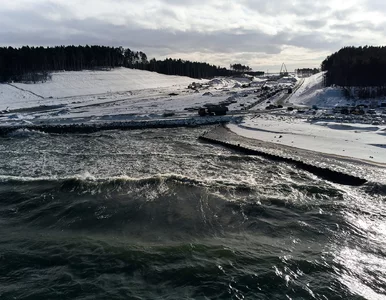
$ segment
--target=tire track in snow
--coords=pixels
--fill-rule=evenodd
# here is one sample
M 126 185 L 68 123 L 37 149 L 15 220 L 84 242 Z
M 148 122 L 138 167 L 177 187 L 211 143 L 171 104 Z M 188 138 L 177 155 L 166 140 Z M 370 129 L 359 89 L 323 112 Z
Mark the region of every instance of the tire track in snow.
M 44 97 L 33 92 L 22 88 L 16 86 L 10 83 L 7 84 L 12 87 L 22 91 L 27 92 L 42 99 L 46 99 Z
M 294 88 L 292 92 L 287 98 L 285 101 L 286 104 L 290 104 L 294 105 L 294 103 L 292 102 L 290 102 L 299 89 L 301 88 L 305 81 L 305 80 L 306 79 L 302 78 L 300 83 Z

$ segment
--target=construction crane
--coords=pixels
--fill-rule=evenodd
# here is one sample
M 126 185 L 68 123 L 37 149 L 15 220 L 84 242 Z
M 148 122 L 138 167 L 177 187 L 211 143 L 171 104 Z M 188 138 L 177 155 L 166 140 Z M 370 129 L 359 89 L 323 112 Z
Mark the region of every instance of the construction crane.
M 281 67 L 280 74 L 282 76 L 288 76 L 288 71 L 284 62 Z

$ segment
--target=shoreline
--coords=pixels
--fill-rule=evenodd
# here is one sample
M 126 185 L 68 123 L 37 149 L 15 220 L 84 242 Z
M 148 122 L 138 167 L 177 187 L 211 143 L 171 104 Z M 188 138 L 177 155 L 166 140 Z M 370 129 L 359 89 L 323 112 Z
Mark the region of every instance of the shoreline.
M 239 145 L 250 150 L 267 154 L 270 156 L 278 156 L 285 159 L 294 160 L 310 165 L 321 168 L 326 168 L 357 177 L 365 179 L 369 182 L 373 182 L 374 178 L 378 178 L 382 182 L 386 182 L 385 172 L 384 171 L 386 166 L 379 164 L 348 157 L 341 157 L 337 155 L 326 154 L 324 153 L 275 143 L 262 140 L 245 137 L 234 132 L 227 128 L 227 124 L 219 126 L 202 135 L 214 140 L 218 140 L 226 144 Z
M 10 133 L 20 130 L 24 130 L 39 131 L 49 133 L 65 134 L 68 133 L 90 133 L 107 130 L 114 130 L 118 129 L 123 130 L 132 130 L 153 128 L 164 128 L 187 127 L 196 127 L 208 125 L 224 124 L 233 121 L 237 121 L 240 117 L 231 116 L 226 116 L 195 117 L 188 118 L 172 119 L 158 119 L 152 120 L 108 122 L 98 123 L 84 123 L 54 124 L 35 124 L 0 126 L 0 136 L 5 136 Z
M 235 132 L 225 124 L 226 125 L 222 127 L 231 133 L 243 138 L 258 142 L 259 143 L 272 144 L 279 148 L 286 149 L 293 151 L 298 151 L 311 152 L 316 154 L 320 154 L 327 158 L 329 158 L 338 159 L 342 161 L 346 161 L 356 163 L 360 163 L 372 166 L 374 166 L 382 168 L 386 168 L 386 163 L 376 162 L 358 158 L 329 153 L 324 152 L 320 151 L 316 151 L 288 145 L 275 143 L 262 140 L 263 139 L 258 139 L 252 138 L 238 134 L 239 133 Z M 249 130 L 249 128 L 245 127 L 246 130 Z
M 291 164 L 295 166 L 300 169 L 307 171 L 317 176 L 332 182 L 345 185 L 356 186 L 360 186 L 368 182 L 367 180 L 362 178 L 341 172 L 330 169 L 325 167 L 321 167 L 306 163 L 292 158 L 268 153 L 263 151 L 252 149 L 240 144 L 235 144 L 227 141 L 223 141 L 207 137 L 203 135 L 198 138 L 204 141 L 210 143 L 222 146 L 245 154 L 246 155 L 251 155 L 260 156 L 276 162 L 283 162 Z

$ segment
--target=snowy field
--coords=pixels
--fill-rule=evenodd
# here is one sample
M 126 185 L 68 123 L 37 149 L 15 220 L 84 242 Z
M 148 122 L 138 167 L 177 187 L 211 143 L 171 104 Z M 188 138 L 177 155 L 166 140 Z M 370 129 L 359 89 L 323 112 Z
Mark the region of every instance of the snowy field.
M 118 68 L 111 71 L 93 71 L 71 72 L 57 72 L 52 74 L 52 80 L 44 83 L 30 84 L 15 83 L 9 84 L 0 84 L 0 111 L 7 108 L 11 110 L 38 106 L 80 104 L 97 104 L 106 102 L 109 100 L 117 100 L 126 98 L 132 95 L 134 90 L 139 95 L 141 90 L 148 90 L 152 95 L 152 90 L 159 91 L 173 89 L 173 87 L 186 86 L 192 82 L 192 78 L 177 76 L 167 76 L 153 72 L 142 71 L 123 68 Z
M 107 94 L 137 90 L 167 87 L 175 85 L 187 85 L 192 82 L 192 78 L 179 76 L 167 76 L 154 72 L 123 68 L 118 68 L 110 71 L 104 71 L 58 72 L 52 73 L 52 80 L 44 83 L 32 84 L 15 83 L 14 86 L 19 88 L 41 96 L 41 98 L 47 98 L 51 97 L 56 98 L 101 94 Z
M 202 106 L 214 104 L 226 104 L 230 112 L 240 112 L 257 105 L 267 98 L 270 90 L 281 90 L 296 83 L 292 82 L 269 82 L 264 78 L 243 77 L 237 78 L 216 78 L 212 80 L 200 80 L 179 76 L 169 76 L 152 72 L 122 68 L 109 71 L 57 72 L 52 74 L 52 80 L 44 83 L 30 84 L 13 83 L 0 85 L 0 125 L 63 123 L 122 121 L 129 120 L 162 118 L 173 113 L 174 117 L 189 117 L 198 115 L 197 111 Z M 269 87 L 268 91 L 261 89 L 265 85 Z

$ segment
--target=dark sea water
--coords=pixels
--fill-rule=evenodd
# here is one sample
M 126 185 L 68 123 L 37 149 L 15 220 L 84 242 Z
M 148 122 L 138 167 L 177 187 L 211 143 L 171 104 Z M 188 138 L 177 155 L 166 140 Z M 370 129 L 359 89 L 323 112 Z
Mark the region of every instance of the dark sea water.
M 287 164 L 239 154 L 216 146 L 200 142 L 196 139 L 205 129 L 176 128 L 130 131 L 108 131 L 85 135 L 59 135 L 30 132 L 17 132 L 0 139 L 0 299 L 386 299 L 386 186 L 377 178 L 362 187 L 351 187 L 331 183 Z

